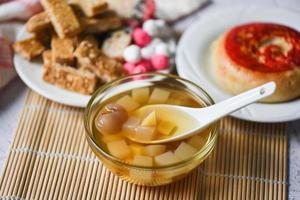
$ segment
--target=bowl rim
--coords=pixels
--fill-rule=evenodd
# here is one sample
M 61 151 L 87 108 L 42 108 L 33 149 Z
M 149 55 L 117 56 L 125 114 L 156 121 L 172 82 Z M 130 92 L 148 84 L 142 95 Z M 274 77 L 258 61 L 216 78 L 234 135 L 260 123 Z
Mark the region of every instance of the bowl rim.
M 157 166 L 149 166 L 151 167 L 130 164 L 110 154 L 104 150 L 101 146 L 96 143 L 89 133 L 90 132 L 89 127 L 89 117 L 91 110 L 92 105 L 95 99 L 99 94 L 112 86 L 117 83 L 132 78 L 139 76 L 162 76 L 164 77 L 182 81 L 192 85 L 201 91 L 212 105 L 215 104 L 214 100 L 210 96 L 205 90 L 195 83 L 191 81 L 172 74 L 156 73 L 151 73 L 139 73 L 131 75 L 124 76 L 107 83 L 100 87 L 94 92 L 87 105 L 84 112 L 84 122 L 86 139 L 88 140 L 89 146 L 93 145 L 93 147 L 105 157 L 118 165 L 121 165 L 129 168 L 147 170 L 162 170 L 172 168 L 177 168 L 181 166 L 185 166 L 189 162 L 195 159 L 198 155 L 203 153 L 208 148 L 204 148 L 206 147 L 216 140 L 218 135 L 219 121 L 216 122 L 211 131 L 214 138 L 208 142 L 202 147 L 200 151 L 197 151 L 197 153 L 190 157 L 181 161 L 169 165 Z M 194 95 L 199 96 L 195 92 Z

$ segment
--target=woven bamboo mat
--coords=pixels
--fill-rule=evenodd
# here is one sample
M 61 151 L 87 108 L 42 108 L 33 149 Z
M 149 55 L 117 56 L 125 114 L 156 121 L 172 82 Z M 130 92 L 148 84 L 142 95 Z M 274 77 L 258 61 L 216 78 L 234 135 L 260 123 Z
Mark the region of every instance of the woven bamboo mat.
M 203 163 L 187 177 L 175 183 L 160 187 L 141 187 L 123 181 L 109 172 L 93 154 L 89 148 L 85 138 L 83 122 L 83 110 L 65 106 L 50 101 L 29 90 L 26 100 L 13 140 L 8 158 L 0 180 L 0 199 L 15 199 L 19 200 L 30 199 L 124 199 L 230 199 L 286 199 L 287 179 L 287 143 L 286 124 L 261 124 L 247 122 L 230 118 L 224 119 L 221 124 L 220 136 L 215 149 L 208 159 Z

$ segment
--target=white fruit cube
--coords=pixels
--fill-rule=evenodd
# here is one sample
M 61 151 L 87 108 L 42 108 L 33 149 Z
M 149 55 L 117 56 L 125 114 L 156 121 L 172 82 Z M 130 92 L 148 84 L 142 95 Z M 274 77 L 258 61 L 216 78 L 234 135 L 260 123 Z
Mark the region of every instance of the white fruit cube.
M 144 146 L 137 144 L 130 144 L 129 147 L 130 148 L 132 153 L 135 155 L 143 155 L 144 151 Z
M 142 170 L 138 169 L 130 169 L 129 175 L 134 179 L 138 179 L 139 181 L 146 182 L 151 182 L 153 174 L 153 172 L 151 171 Z M 153 166 L 153 161 L 152 157 L 147 156 L 135 155 L 133 159 L 133 160 L 132 164 L 140 166 L 149 167 Z
M 153 139 L 155 136 L 155 128 L 153 127 L 147 127 L 139 126 L 141 127 L 137 127 L 135 131 L 135 139 L 143 141 L 149 141 L 153 140 Z
M 172 123 L 167 121 L 161 121 L 157 127 L 157 131 L 162 134 L 165 135 L 169 135 L 171 134 L 174 129 L 175 131 L 176 126 Z
M 138 118 L 133 117 L 129 117 L 127 121 L 123 124 L 122 129 L 122 131 L 126 133 L 126 134 L 130 133 L 128 134 L 135 134 L 135 130 L 139 125 L 141 120 Z
M 114 156 L 118 158 L 123 159 L 130 156 L 131 154 L 130 148 L 129 147 L 125 141 L 126 140 L 117 140 L 119 141 L 115 141 L 108 143 L 107 142 L 107 147 L 110 153 Z
M 149 156 L 156 156 L 161 154 L 165 152 L 166 150 L 166 145 L 148 145 L 144 147 L 144 153 Z
M 176 105 L 184 105 L 184 103 L 179 99 L 173 98 L 169 98 L 167 102 L 167 104 Z
M 149 104 L 155 104 L 166 103 L 169 97 L 170 93 L 169 91 L 163 89 L 157 88 L 155 88 L 152 92 L 150 97 L 149 100 Z
M 115 141 L 121 140 L 125 138 L 124 137 L 122 134 L 106 134 L 108 135 L 103 135 L 102 140 L 104 143 L 109 143 Z
M 189 103 L 191 103 L 192 98 L 185 95 L 183 95 L 180 93 L 174 92 L 173 94 L 172 92 L 167 102 L 168 104 L 183 105 L 189 105 L 190 107 Z
M 200 136 L 196 135 L 194 136 L 193 136 L 187 140 L 187 144 L 188 144 L 199 150 L 200 149 L 205 145 L 206 141 L 206 139 Z
M 123 159 L 124 162 L 128 164 L 132 164 L 133 162 L 133 161 L 132 157 L 128 157 L 125 159 Z
M 139 106 L 139 105 L 131 96 L 127 95 L 126 95 L 122 97 L 118 100 L 117 101 L 116 103 L 120 105 L 125 108 L 128 112 L 130 112 L 138 108 Z
M 156 118 L 156 113 L 157 112 L 153 111 L 151 113 L 146 116 L 143 120 L 141 124 L 143 126 L 156 126 L 157 121 Z
M 160 166 L 164 165 L 168 165 L 173 164 L 180 161 L 181 160 L 177 157 L 175 155 L 172 151 L 168 151 L 164 153 L 157 156 L 155 156 L 155 163 Z
M 184 160 L 194 155 L 197 151 L 197 149 L 190 145 L 184 142 L 182 142 L 177 148 L 174 152 L 175 155 L 182 160 Z
M 147 87 L 143 88 L 133 89 L 132 92 L 132 98 L 137 102 L 141 104 L 146 104 L 148 101 L 150 93 L 150 89 Z
M 153 166 L 153 161 L 152 157 L 148 156 L 139 155 L 135 155 L 133 159 L 133 164 L 135 165 L 148 167 Z
M 137 179 L 135 180 L 139 183 L 144 183 L 142 184 L 148 183 L 152 183 L 153 172 L 151 170 L 147 170 L 146 172 L 146 170 L 136 169 L 132 168 L 131 170 L 130 168 L 129 175 L 132 179 Z

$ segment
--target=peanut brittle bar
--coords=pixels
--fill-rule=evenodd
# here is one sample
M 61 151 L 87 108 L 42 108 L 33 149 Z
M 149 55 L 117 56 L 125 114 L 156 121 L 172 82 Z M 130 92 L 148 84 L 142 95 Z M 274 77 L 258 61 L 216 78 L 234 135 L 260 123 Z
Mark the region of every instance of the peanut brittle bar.
M 39 31 L 51 28 L 52 25 L 47 13 L 46 12 L 42 12 L 33 16 L 27 21 L 26 25 L 27 31 L 32 33 L 39 32 Z
M 100 16 L 96 18 L 87 18 L 89 17 L 80 18 L 80 23 L 82 26 L 82 30 L 86 33 L 100 34 L 105 32 L 119 28 L 122 24 L 121 18 L 113 14 L 109 13 L 110 14 L 105 14 Z
M 68 66 L 64 66 L 56 64 L 52 65 L 44 65 L 44 70 L 43 79 L 47 82 L 62 88 L 83 94 L 88 95 L 92 94 L 95 90 L 97 85 L 97 79 L 95 75 L 89 72 L 78 70 L 72 67 Z
M 80 31 L 80 25 L 72 9 L 67 3 L 66 1 L 62 0 L 41 0 L 41 3 L 48 15 L 56 32 L 60 38 L 70 37 L 75 35 L 79 33 Z
M 52 54 L 51 50 L 47 50 L 43 52 L 42 57 L 44 65 L 50 66 L 52 62 Z
M 114 59 L 107 57 L 104 55 L 100 56 L 99 56 L 95 64 L 95 66 L 94 73 L 99 77 L 102 82 L 108 82 L 113 80 L 123 75 L 124 75 L 123 67 L 122 66 L 121 62 L 118 61 Z
M 19 53 L 25 58 L 29 60 L 33 59 L 33 58 L 42 54 L 42 53 L 45 49 L 44 45 L 38 39 L 34 37 L 33 37 L 20 41 L 16 42 L 13 44 L 13 48 L 15 52 Z
M 53 66 L 49 67 L 45 67 L 43 78 L 46 81 L 61 88 L 88 95 L 92 94 L 95 90 L 97 83 L 97 79 L 94 74 L 87 72 L 80 71 L 68 66 Z
M 97 40 L 93 37 L 91 36 L 89 36 L 80 42 L 80 43 L 74 53 L 74 54 L 77 59 L 78 63 L 80 66 L 93 65 L 95 62 L 100 52 L 99 47 L 98 49 L 98 44 Z
M 74 62 L 74 52 L 77 45 L 77 38 L 63 38 L 63 39 L 56 37 L 58 36 L 53 36 L 51 41 L 52 57 L 54 63 L 64 64 L 68 65 L 72 65 Z
M 104 0 L 88 0 L 90 1 L 84 0 L 71 0 L 70 3 L 70 4 L 75 6 L 79 8 L 85 15 L 85 16 L 92 17 L 96 15 L 100 14 L 106 11 L 107 11 L 108 7 L 108 3 Z
M 100 54 L 96 59 L 94 63 L 88 64 L 83 64 L 79 63 L 79 69 L 83 71 L 90 72 L 94 74 L 99 78 L 102 83 L 105 83 L 113 80 L 125 74 L 124 73 L 122 66 L 122 63 L 115 59 L 109 58 L 102 54 Z

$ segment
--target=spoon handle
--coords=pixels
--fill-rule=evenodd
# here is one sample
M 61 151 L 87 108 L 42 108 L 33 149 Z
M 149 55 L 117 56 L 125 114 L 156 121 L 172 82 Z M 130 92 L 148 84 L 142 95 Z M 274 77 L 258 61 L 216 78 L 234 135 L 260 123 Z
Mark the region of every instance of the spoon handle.
M 208 113 L 207 111 L 208 116 L 207 120 L 211 122 L 216 121 L 221 118 L 239 109 L 257 101 L 266 97 L 270 95 L 275 91 L 276 87 L 276 86 L 275 82 L 269 82 L 265 84 L 238 95 L 225 100 L 219 103 L 213 105 L 207 108 Z

